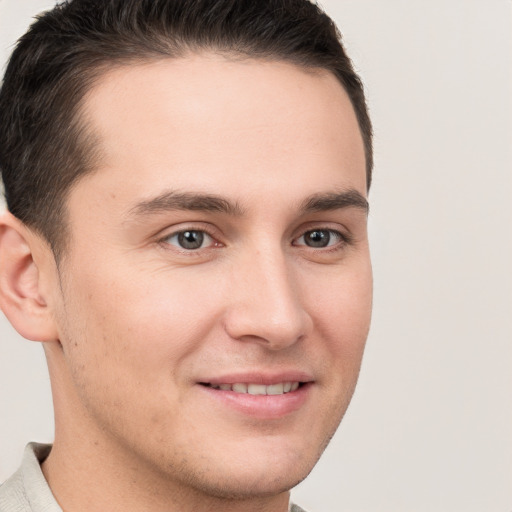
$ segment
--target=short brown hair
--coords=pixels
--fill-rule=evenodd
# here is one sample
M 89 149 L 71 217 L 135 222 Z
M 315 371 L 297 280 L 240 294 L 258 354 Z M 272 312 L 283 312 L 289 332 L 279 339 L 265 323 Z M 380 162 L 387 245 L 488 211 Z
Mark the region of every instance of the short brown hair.
M 192 51 L 211 50 L 252 58 L 288 61 L 307 68 L 322 68 L 333 73 L 345 89 L 353 105 L 365 147 L 367 182 L 369 188 L 373 163 L 372 148 L 372 130 L 361 82 L 343 48 L 340 35 L 333 21 L 315 4 L 304 0 L 70 0 L 39 16 L 25 35 L 21 37 L 9 61 L 0 93 L 0 164 L 7 205 L 12 214 L 45 237 L 58 259 L 66 242 L 65 203 L 70 189 L 80 177 L 94 169 L 94 143 L 78 114 L 82 99 L 96 78 L 109 66 L 147 59 L 180 57 Z

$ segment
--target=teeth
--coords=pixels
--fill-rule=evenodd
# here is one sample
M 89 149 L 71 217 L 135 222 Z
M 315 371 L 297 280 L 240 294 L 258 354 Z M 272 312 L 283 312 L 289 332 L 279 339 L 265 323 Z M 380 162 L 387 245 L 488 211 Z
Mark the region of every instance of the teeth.
M 248 384 L 248 393 L 252 395 L 264 395 L 268 394 L 266 392 L 267 386 L 259 384 Z
M 280 384 L 276 384 L 267 386 L 266 393 L 268 395 L 279 395 L 284 393 L 284 385 L 285 384 L 281 383 Z
M 296 391 L 299 387 L 299 382 L 285 382 L 269 385 L 250 383 L 220 384 L 211 384 L 210 387 L 225 391 L 233 391 L 237 393 L 247 393 L 253 395 L 281 395 L 285 393 Z
M 232 384 L 232 390 L 238 393 L 247 393 L 248 389 L 248 388 L 247 384 L 242 383 Z

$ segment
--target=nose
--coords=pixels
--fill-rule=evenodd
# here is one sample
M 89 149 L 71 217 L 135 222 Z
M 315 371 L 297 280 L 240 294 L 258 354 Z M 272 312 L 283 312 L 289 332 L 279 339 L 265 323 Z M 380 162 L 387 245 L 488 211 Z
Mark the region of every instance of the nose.
M 273 253 L 269 251 L 259 252 L 245 259 L 244 264 L 239 262 L 231 276 L 229 291 L 230 296 L 229 307 L 225 317 L 225 329 L 232 338 L 237 340 L 257 342 L 272 350 L 282 350 L 296 343 L 311 332 L 313 321 L 301 299 L 299 280 L 290 263 L 286 262 L 286 257 L 280 250 Z

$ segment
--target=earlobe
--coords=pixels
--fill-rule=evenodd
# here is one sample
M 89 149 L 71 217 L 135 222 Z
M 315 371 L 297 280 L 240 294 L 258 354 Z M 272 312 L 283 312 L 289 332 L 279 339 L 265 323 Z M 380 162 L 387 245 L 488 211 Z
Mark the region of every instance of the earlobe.
M 14 328 L 25 338 L 35 341 L 52 341 L 57 339 L 56 326 L 45 296 L 45 292 L 42 288 L 40 271 L 34 257 L 35 245 L 43 243 L 16 218 L 11 213 L 7 212 L 0 216 L 0 307 Z

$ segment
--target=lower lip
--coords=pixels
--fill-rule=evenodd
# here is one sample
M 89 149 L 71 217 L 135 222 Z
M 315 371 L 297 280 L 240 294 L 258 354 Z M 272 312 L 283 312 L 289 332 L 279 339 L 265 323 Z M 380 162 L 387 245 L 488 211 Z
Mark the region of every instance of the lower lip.
M 208 396 L 241 413 L 248 416 L 260 419 L 278 419 L 288 415 L 300 409 L 305 403 L 311 391 L 312 383 L 305 383 L 296 390 L 279 395 L 253 395 L 246 393 L 237 393 L 233 391 L 226 391 L 200 385 L 200 387 Z

